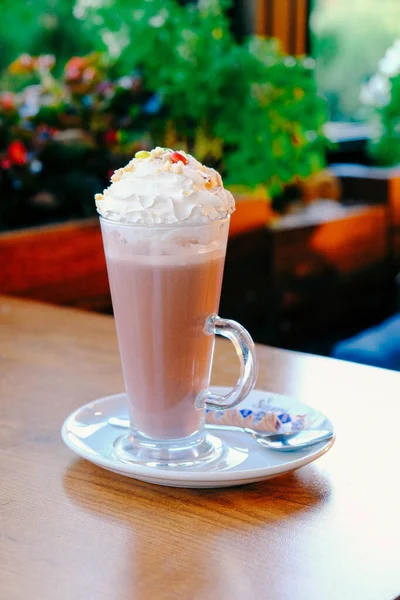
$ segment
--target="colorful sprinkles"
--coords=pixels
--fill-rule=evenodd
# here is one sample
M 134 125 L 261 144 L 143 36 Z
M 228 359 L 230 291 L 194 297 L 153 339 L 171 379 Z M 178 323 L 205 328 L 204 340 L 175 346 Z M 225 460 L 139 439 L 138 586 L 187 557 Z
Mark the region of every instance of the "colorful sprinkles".
M 116 170 L 111 176 L 111 182 L 116 183 L 120 181 L 126 173 L 130 173 L 134 172 L 142 161 L 149 159 L 157 162 L 156 173 L 164 173 L 168 172 L 180 175 L 184 174 L 184 167 L 190 164 L 190 156 L 184 150 L 176 151 L 169 148 L 164 148 L 158 146 L 151 151 L 143 150 L 136 151 L 134 158 L 124 167 Z M 198 162 L 195 169 L 201 174 L 204 179 L 204 185 L 207 190 L 211 190 L 216 187 L 223 186 L 220 175 L 215 171 L 209 174 L 206 167 Z M 103 194 L 96 194 L 95 197 L 96 202 L 103 200 L 108 190 L 104 190 Z

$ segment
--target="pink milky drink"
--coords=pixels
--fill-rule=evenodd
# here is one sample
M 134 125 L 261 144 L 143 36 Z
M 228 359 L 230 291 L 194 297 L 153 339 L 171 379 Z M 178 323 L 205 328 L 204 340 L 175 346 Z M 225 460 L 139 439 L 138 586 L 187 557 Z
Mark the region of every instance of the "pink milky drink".
M 236 404 L 253 388 L 255 377 L 255 364 L 253 344 L 249 335 L 242 327 L 231 321 L 225 321 L 216 316 L 219 305 L 229 225 L 229 217 L 202 224 L 154 225 L 150 226 L 120 223 L 101 218 L 102 231 L 125 386 L 128 400 L 131 428 L 128 436 L 122 436 L 115 445 L 115 453 L 122 460 L 166 467 L 187 466 L 217 458 L 222 452 L 221 442 L 204 431 L 205 407 L 224 409 Z M 214 333 L 219 333 L 233 340 L 242 362 L 241 376 L 235 389 L 226 397 L 220 397 L 208 391 L 214 345 Z

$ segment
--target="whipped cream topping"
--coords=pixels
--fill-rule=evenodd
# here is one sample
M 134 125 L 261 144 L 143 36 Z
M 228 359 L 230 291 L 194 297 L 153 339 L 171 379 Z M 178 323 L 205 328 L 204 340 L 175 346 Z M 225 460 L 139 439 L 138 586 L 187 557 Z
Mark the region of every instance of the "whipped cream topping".
M 232 194 L 224 188 L 221 177 L 218 172 L 203 165 L 192 156 L 182 151 L 177 152 L 157 147 L 150 152 L 142 151 L 136 153 L 135 158 L 130 161 L 127 166 L 116 171 L 111 178 L 111 185 L 102 193 L 95 196 L 97 211 L 107 219 L 123 222 L 143 224 L 171 224 L 181 222 L 203 222 L 226 217 L 235 210 L 235 203 Z

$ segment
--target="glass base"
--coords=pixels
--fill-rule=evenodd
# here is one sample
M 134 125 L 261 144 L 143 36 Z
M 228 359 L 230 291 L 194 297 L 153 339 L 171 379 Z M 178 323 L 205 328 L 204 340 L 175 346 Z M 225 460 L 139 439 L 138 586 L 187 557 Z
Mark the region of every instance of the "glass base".
M 135 433 L 131 433 L 120 437 L 113 443 L 114 456 L 121 461 L 159 468 L 185 468 L 211 462 L 220 458 L 223 452 L 223 442 L 215 436 L 203 432 L 190 437 L 177 440 L 155 441 Z

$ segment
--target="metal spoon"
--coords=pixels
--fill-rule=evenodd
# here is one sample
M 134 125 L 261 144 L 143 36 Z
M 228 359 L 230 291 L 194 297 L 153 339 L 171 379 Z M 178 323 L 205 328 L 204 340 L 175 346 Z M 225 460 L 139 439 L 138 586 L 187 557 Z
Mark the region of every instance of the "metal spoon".
M 252 435 L 256 442 L 264 448 L 277 451 L 286 452 L 302 450 L 317 443 L 331 439 L 334 435 L 333 431 L 323 429 L 321 430 L 302 430 L 297 432 L 283 433 L 261 433 L 251 429 L 232 426 L 223 426 L 207 425 L 206 429 L 213 429 L 230 430 L 235 431 L 239 430 Z M 129 419 L 118 417 L 110 417 L 107 422 L 112 426 L 125 429 L 129 429 Z
M 317 443 L 331 439 L 335 434 L 329 430 L 303 430 L 291 433 L 276 433 L 266 434 L 254 431 L 246 427 L 245 432 L 251 434 L 258 444 L 265 448 L 272 450 L 284 452 L 299 451 Z

